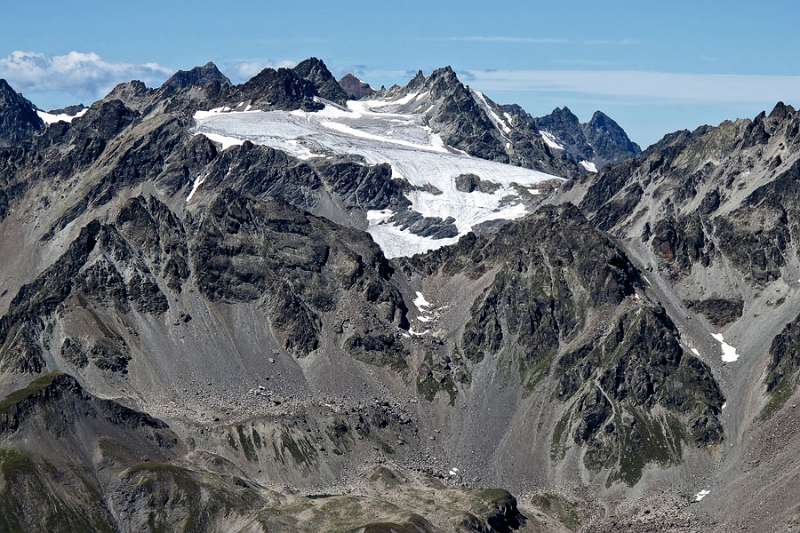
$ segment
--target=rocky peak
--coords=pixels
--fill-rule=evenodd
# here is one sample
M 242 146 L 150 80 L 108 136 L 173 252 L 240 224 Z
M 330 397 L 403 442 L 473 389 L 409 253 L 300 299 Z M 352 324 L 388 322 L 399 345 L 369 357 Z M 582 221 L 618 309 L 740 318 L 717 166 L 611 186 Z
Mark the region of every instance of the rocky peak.
M 142 82 L 138 80 L 134 80 L 127 82 L 118 84 L 112 90 L 102 101 L 107 101 L 118 100 L 124 103 L 128 107 L 132 109 L 141 110 L 150 103 L 151 97 L 154 91 L 150 89 Z
M 434 70 L 426 80 L 425 86 L 431 90 L 433 94 L 441 94 L 446 92 L 461 91 L 466 92 L 466 89 L 457 76 L 454 70 L 449 66 Z
M 589 122 L 582 126 L 588 143 L 593 147 L 596 155 L 600 160 L 601 165 L 607 162 L 615 162 L 641 153 L 641 149 L 636 143 L 632 142 L 626 133 L 616 122 L 601 111 L 596 111 Z
M 374 94 L 375 92 L 370 85 L 362 81 L 357 77 L 351 73 L 348 73 L 339 80 L 340 87 L 344 90 L 348 97 L 355 99 L 363 98 Z
M 215 84 L 219 86 L 224 87 L 231 85 L 229 79 L 222 74 L 213 62 L 209 62 L 202 66 L 195 67 L 187 71 L 181 70 L 177 72 L 162 85 L 162 89 L 167 89 L 172 91 L 176 91 L 196 86 L 209 86 Z
M 596 111 L 589 122 L 582 124 L 579 119 L 567 106 L 561 108 L 557 108 L 549 115 L 535 119 L 536 127 L 553 135 L 562 146 L 577 159 L 594 162 L 599 169 L 609 163 L 615 163 L 639 154 L 642 150 L 630 140 L 624 130 L 614 121 L 601 111 Z
M 779 101 L 770 113 L 769 116 L 772 119 L 784 119 L 794 114 L 796 112 L 792 106 L 787 106 L 783 101 Z
M 37 114 L 33 105 L 20 94 L 15 91 L 4 79 L 0 79 L 0 146 L 9 145 L 15 145 L 28 139 L 37 131 L 43 128 L 43 122 Z
M 247 101 L 255 107 L 265 109 L 287 109 L 292 110 L 300 108 L 306 103 L 310 103 L 314 97 L 318 94 L 313 83 L 298 75 L 294 70 L 285 68 L 274 69 L 267 68 L 245 83 L 236 87 L 227 97 L 230 106 L 242 101 Z
M 407 91 L 416 90 L 423 86 L 426 82 L 426 78 L 422 70 L 418 70 L 415 76 L 409 82 L 405 87 Z
M 549 118 L 551 121 L 567 125 L 578 125 L 579 121 L 578 117 L 566 106 L 560 108 L 555 108 L 549 116 L 544 118 Z
M 293 70 L 297 75 L 313 84 L 318 95 L 326 99 L 342 104 L 347 100 L 347 95 L 322 60 L 313 57 L 305 60 L 296 66 Z

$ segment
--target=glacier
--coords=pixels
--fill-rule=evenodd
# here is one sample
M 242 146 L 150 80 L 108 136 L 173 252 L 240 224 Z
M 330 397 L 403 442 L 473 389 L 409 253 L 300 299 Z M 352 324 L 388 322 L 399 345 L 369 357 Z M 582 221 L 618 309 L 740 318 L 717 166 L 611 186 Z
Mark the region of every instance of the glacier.
M 355 155 L 363 157 L 367 164 L 390 164 L 394 178 L 403 179 L 416 188 L 406 193 L 412 209 L 427 217 L 454 218 L 459 237 L 436 239 L 416 235 L 390 222 L 392 211 L 367 212 L 366 228 L 387 257 L 410 256 L 452 244 L 479 224 L 497 219 L 512 220 L 523 216 L 529 211 L 520 196 L 519 187 L 539 194 L 538 185 L 563 179 L 546 173 L 473 157 L 445 145 L 441 137 L 429 127 L 424 112 L 399 112 L 398 108 L 426 97 L 426 93 L 410 93 L 401 98 L 348 101 L 344 107 L 322 99 L 325 106 L 321 111 L 239 111 L 222 108 L 195 112 L 195 133 L 203 135 L 227 148 L 248 141 L 277 149 L 303 160 L 334 155 Z M 473 174 L 498 186 L 494 192 L 463 192 L 456 188 L 455 178 L 464 174 Z

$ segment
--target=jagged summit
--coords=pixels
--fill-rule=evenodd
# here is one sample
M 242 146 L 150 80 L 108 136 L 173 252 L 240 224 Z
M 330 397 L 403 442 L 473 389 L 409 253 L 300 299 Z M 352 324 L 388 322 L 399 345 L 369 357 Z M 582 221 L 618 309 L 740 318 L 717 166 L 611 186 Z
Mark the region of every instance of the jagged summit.
M 27 141 L 38 131 L 45 127 L 42 119 L 37 115 L 36 110 L 32 103 L 15 91 L 5 79 L 0 79 L 0 146 L 11 145 Z
M 206 86 L 216 84 L 222 87 L 226 87 L 231 85 L 230 80 L 222 74 L 216 65 L 211 61 L 202 66 L 195 67 L 189 70 L 180 70 L 167 80 L 161 87 L 162 89 L 173 90 L 179 90 L 188 88 L 194 86 Z
M 293 70 L 297 75 L 313 84 L 318 96 L 337 103 L 342 104 L 347 100 L 348 96 L 336 80 L 323 61 L 317 58 L 313 57 L 300 62 Z
M 352 73 L 348 73 L 341 78 L 338 82 L 349 98 L 355 99 L 359 99 L 370 96 L 376 93 L 369 84 L 364 82 Z
M 601 169 L 609 164 L 616 163 L 637 155 L 641 152 L 640 147 L 631 141 L 623 129 L 614 121 L 604 113 L 600 111 L 595 112 L 588 123 L 581 123 L 579 119 L 567 106 L 552 110 L 551 114 L 534 119 L 538 128 L 553 136 L 554 141 L 560 145 L 577 159 L 586 162 L 596 169 Z

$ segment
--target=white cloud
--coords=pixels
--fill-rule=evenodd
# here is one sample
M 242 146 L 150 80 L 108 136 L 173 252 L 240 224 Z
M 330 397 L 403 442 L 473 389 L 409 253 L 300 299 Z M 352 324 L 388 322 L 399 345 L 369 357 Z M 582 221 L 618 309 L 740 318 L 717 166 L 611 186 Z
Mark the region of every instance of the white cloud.
M 231 78 L 236 82 L 248 80 L 256 75 L 266 68 L 290 68 L 295 66 L 297 62 L 293 60 L 279 60 L 277 61 L 267 59 L 263 60 L 245 60 L 233 63 L 228 69 L 231 74 Z
M 155 63 L 136 64 L 108 62 L 95 52 L 81 52 L 73 51 L 63 55 L 50 55 L 27 51 L 15 51 L 0 60 L 0 78 L 6 78 L 15 89 L 28 93 L 36 93 L 59 92 L 71 94 L 79 98 L 96 98 L 105 94 L 117 83 L 134 79 L 138 79 L 149 85 L 159 84 L 174 71 Z
M 775 102 L 779 100 L 794 100 L 800 95 L 800 76 L 761 75 L 691 74 L 663 72 L 611 70 L 467 70 L 460 73 L 467 82 L 482 90 L 491 91 L 521 91 L 582 94 L 607 97 L 655 99 L 676 102 L 746 103 Z

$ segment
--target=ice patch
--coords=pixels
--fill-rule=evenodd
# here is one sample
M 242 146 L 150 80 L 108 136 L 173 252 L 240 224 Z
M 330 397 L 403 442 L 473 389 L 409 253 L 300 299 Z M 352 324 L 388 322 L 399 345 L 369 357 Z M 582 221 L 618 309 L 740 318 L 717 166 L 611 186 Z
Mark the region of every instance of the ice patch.
M 45 124 L 50 125 L 59 122 L 63 122 L 70 123 L 76 118 L 83 117 L 88 111 L 88 107 L 80 111 L 74 115 L 69 115 L 65 113 L 57 114 L 53 114 L 38 110 L 36 110 L 36 113 Z
M 720 343 L 722 351 L 722 362 L 734 362 L 738 360 L 739 356 L 737 353 L 736 348 L 726 343 L 722 334 L 718 333 L 719 334 L 713 334 L 711 335 L 716 341 Z
M 694 500 L 695 502 L 699 502 L 703 500 L 706 496 L 710 494 L 710 490 L 704 489 L 698 492 L 695 496 Z
M 583 160 L 580 163 L 581 166 L 588 171 L 593 173 L 597 173 L 597 169 L 595 163 Z
M 559 150 L 565 150 L 565 148 L 559 143 L 554 135 L 546 131 L 541 131 L 540 133 L 543 140 L 544 140 L 545 144 L 552 148 Z

